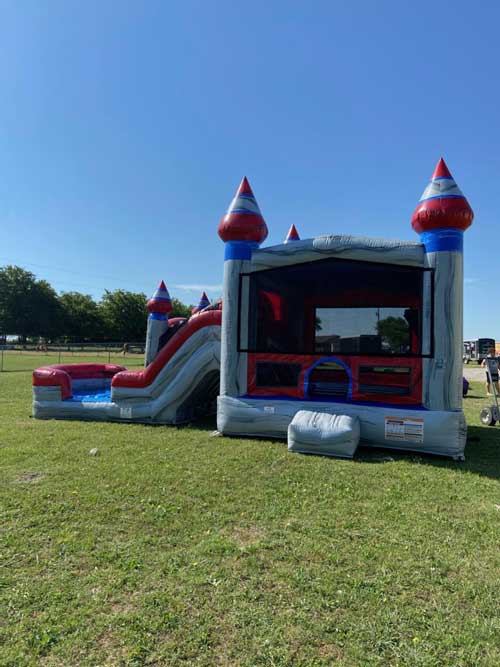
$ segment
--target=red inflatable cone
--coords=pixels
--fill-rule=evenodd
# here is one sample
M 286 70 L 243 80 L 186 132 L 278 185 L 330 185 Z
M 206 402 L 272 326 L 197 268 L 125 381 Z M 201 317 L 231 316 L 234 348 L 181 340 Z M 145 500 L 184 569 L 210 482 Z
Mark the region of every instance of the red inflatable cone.
M 464 231 L 471 225 L 474 215 L 470 205 L 453 178 L 443 158 L 441 158 L 436 167 L 430 181 L 418 203 L 412 216 L 411 223 L 414 230 L 418 233 L 440 229 L 449 228 Z
M 249 183 L 246 177 L 244 177 L 233 200 L 230 205 L 225 216 L 221 220 L 218 229 L 218 233 L 220 237 L 224 242 L 233 241 L 248 241 L 260 243 L 265 240 L 268 234 L 267 226 L 263 218 Z

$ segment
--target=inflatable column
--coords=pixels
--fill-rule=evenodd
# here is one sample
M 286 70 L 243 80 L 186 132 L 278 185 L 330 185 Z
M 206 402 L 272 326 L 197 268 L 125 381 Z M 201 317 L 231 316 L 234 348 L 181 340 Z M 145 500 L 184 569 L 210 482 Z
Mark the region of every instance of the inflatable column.
M 170 295 L 163 280 L 147 304 L 149 315 L 147 325 L 145 361 L 145 368 L 155 359 L 158 352 L 159 342 L 161 337 L 168 327 L 168 315 L 172 310 Z
M 423 405 L 434 410 L 462 410 L 462 352 L 463 330 L 463 233 L 472 224 L 473 212 L 468 202 L 456 184 L 443 159 L 441 158 L 412 216 L 411 223 L 425 248 L 425 266 L 434 269 L 434 358 L 424 359 L 423 372 Z M 430 301 L 424 309 L 424 317 L 430 317 Z
M 238 353 L 239 285 L 240 274 L 249 271 L 252 252 L 267 238 L 268 230 L 246 176 L 242 181 L 234 198 L 231 203 L 225 216 L 221 219 L 218 229 L 218 234 L 225 244 L 221 346 L 221 367 L 220 396 L 237 396 L 246 393 L 246 355 Z
M 210 305 L 210 302 L 205 292 L 202 292 L 198 305 L 192 309 L 192 315 L 196 314 L 201 311 L 205 308 Z

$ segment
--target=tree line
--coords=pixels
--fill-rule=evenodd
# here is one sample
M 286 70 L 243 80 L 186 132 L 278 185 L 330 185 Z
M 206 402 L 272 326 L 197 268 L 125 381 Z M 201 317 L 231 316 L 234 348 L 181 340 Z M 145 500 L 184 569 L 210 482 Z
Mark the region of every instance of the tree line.
M 57 293 L 47 281 L 37 279 L 34 274 L 18 266 L 0 266 L 0 338 L 9 335 L 17 335 L 22 342 L 42 337 L 49 342 L 61 341 L 72 342 L 93 341 L 97 342 L 114 341 L 144 341 L 146 333 L 148 312 L 146 306 L 148 298 L 144 293 L 137 293 L 124 290 L 105 291 L 100 301 L 96 302 L 90 295 L 74 291 Z M 173 311 L 170 317 L 190 317 L 192 308 L 173 297 L 172 301 Z

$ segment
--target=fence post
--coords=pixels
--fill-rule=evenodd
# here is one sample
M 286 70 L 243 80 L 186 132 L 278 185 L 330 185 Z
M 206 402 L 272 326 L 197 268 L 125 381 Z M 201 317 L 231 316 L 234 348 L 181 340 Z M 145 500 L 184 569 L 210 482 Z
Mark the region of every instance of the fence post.
M 59 347 L 58 354 L 58 362 L 60 365 L 61 361 L 61 350 Z
M 4 352 L 3 345 L 1 350 L 0 365 L 0 372 L 3 372 L 3 366 Z
M 111 352 L 109 348 L 108 349 L 108 363 L 112 362 L 111 361 Z

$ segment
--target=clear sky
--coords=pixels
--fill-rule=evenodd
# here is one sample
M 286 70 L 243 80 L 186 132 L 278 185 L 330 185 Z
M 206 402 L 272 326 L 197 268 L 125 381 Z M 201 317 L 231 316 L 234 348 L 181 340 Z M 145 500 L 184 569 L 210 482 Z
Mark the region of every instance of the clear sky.
M 221 294 L 223 246 L 215 230 L 242 176 L 247 174 L 270 230 L 268 243 L 280 242 L 293 222 L 303 238 L 332 232 L 414 239 L 409 218 L 441 154 L 475 211 L 475 221 L 465 238 L 465 337 L 500 335 L 500 315 L 498 310 L 500 161 L 500 3 L 442 2 L 433 4 L 387 1 L 342 2 L 141 0 L 0 0 L 0 226 L 0 264 L 15 263 L 50 281 L 58 291 L 79 290 L 99 298 L 105 288 L 152 292 L 163 277 L 173 295 L 193 304 L 204 287 L 211 298 Z

